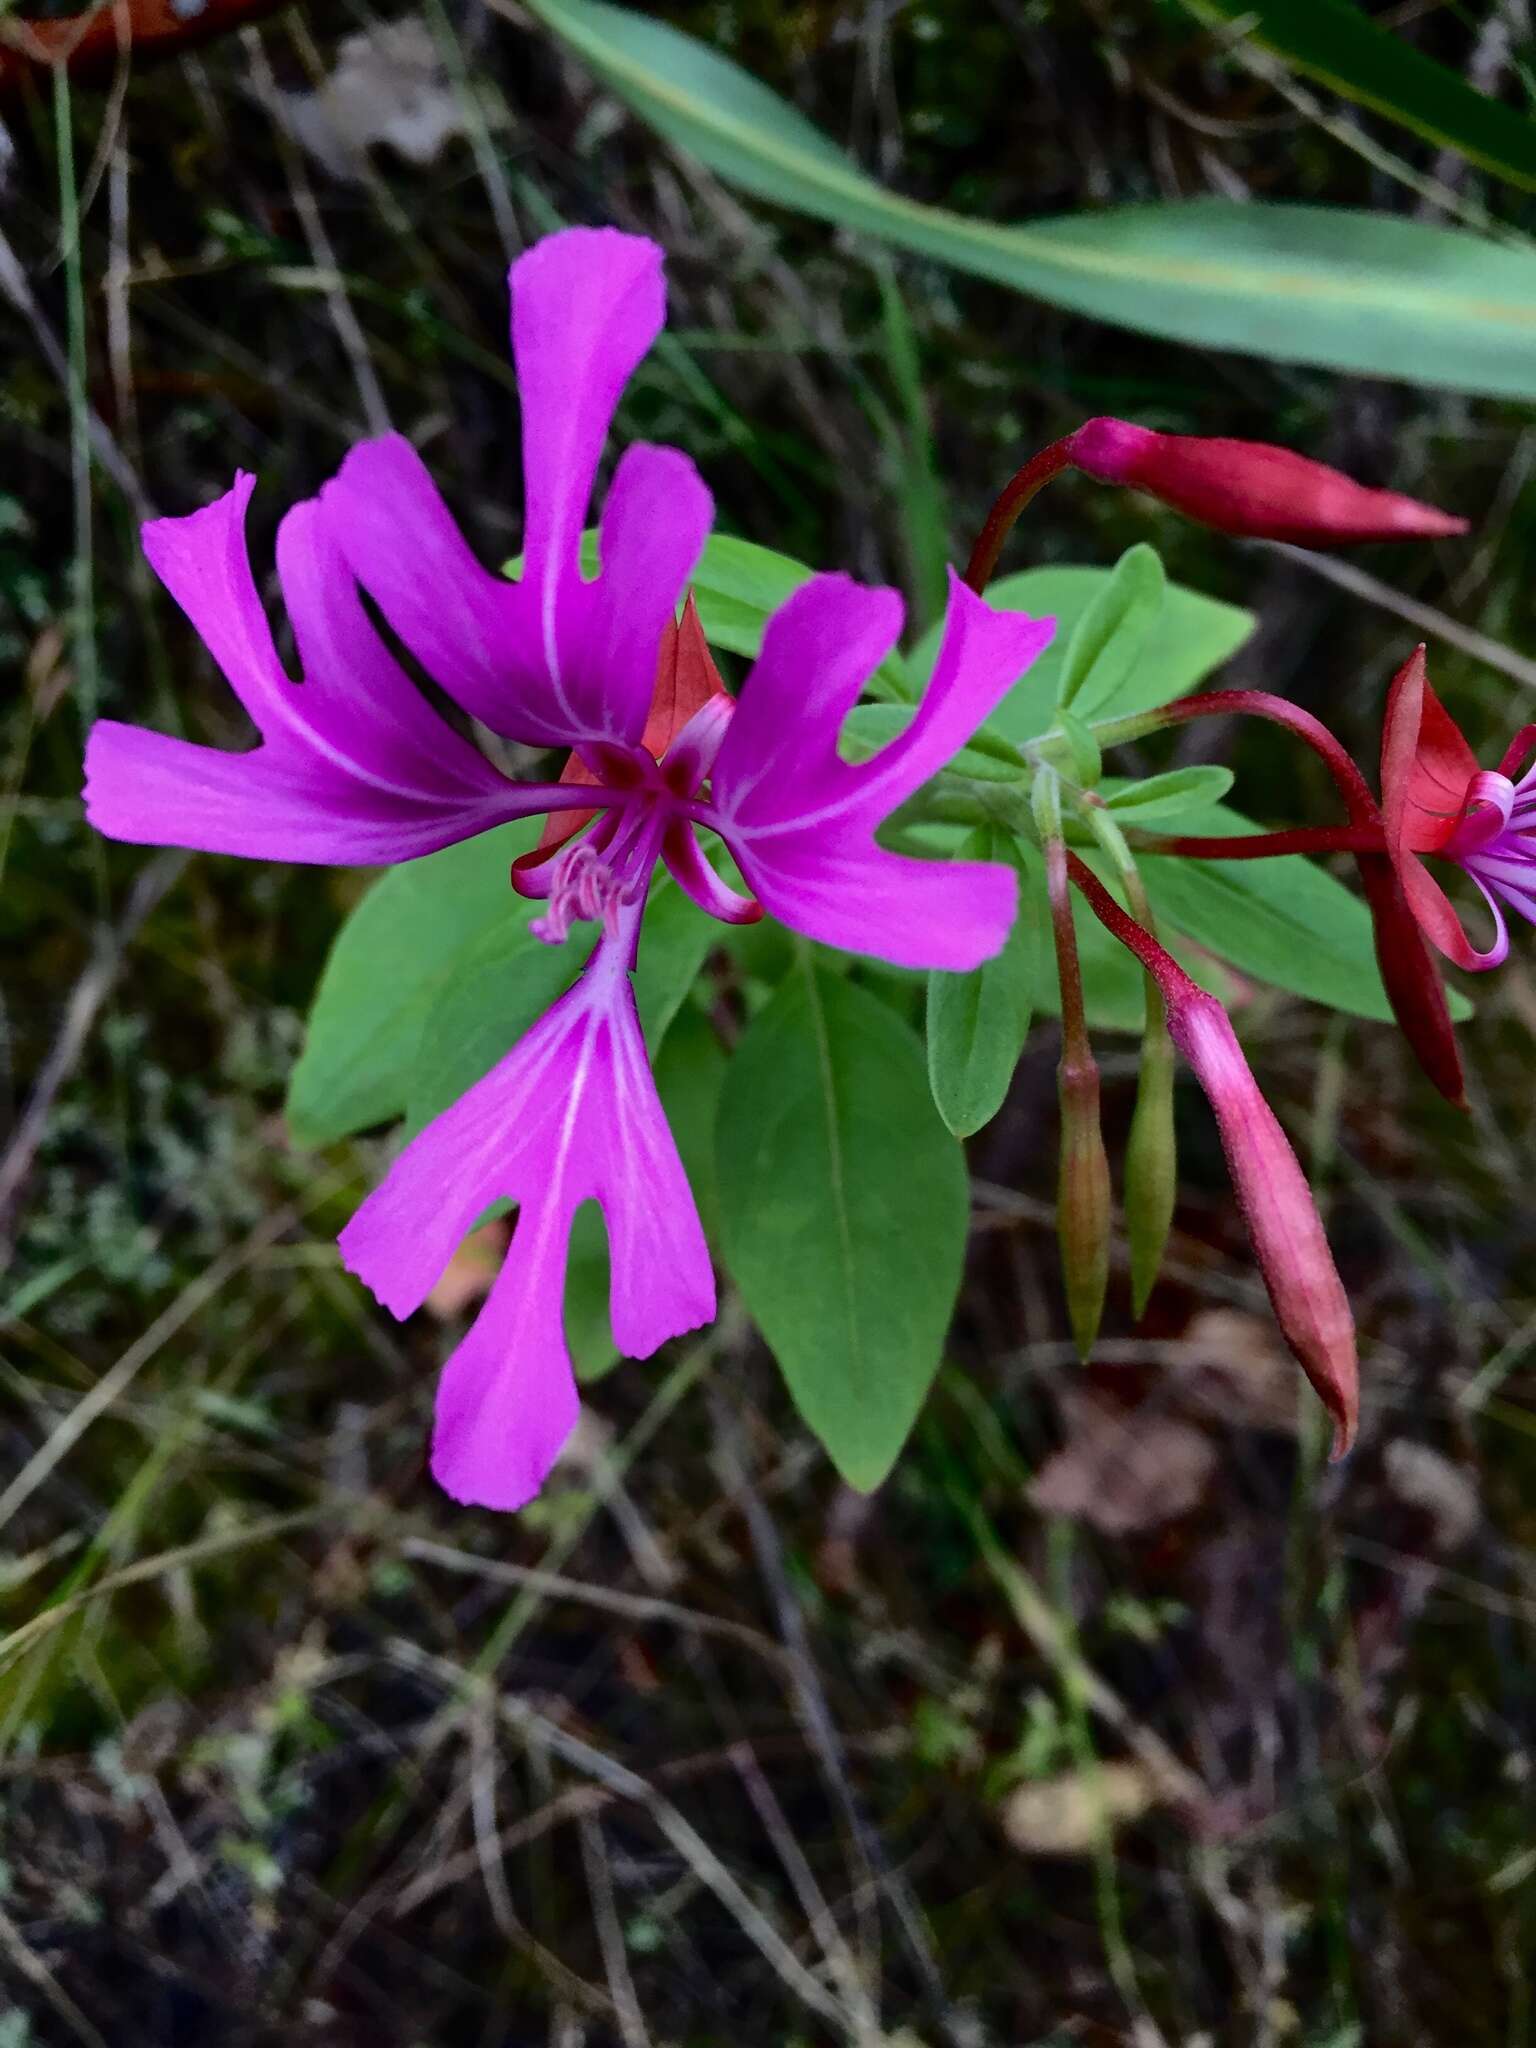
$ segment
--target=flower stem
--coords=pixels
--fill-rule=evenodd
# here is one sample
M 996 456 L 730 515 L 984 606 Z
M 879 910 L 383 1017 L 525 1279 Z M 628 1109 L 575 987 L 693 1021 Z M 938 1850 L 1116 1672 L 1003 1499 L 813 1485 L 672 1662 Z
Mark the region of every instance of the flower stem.
M 1250 859 L 1343 852 L 1355 854 L 1384 851 L 1384 837 L 1380 826 L 1351 825 L 1339 827 L 1300 827 L 1272 832 L 1227 836 L 1138 834 L 1133 842 L 1138 851 L 1204 859 Z
M 1067 440 L 1061 440 L 1040 451 L 1020 468 L 995 500 L 973 549 L 963 579 L 978 595 L 984 591 L 993 573 L 1004 544 L 1017 518 L 1038 491 L 1070 463 Z

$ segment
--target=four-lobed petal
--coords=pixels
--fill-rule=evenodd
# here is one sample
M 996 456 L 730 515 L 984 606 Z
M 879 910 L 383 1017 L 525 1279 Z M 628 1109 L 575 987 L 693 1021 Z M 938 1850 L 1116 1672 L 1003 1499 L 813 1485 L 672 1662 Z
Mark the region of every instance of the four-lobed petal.
M 577 1417 L 577 1395 L 563 1328 L 563 1293 L 570 1223 L 583 1203 L 595 1199 L 602 1211 L 610 1245 L 612 1330 L 617 1348 L 635 1358 L 710 1320 L 716 1310 L 713 1272 L 697 1211 L 650 1072 L 627 969 L 639 912 L 635 910 L 616 938 L 602 940 L 584 974 L 497 1066 L 413 1140 L 341 1233 L 343 1262 L 400 1318 L 419 1307 L 477 1216 L 498 1199 L 519 1204 L 511 1248 L 488 1299 L 443 1371 L 431 1464 L 436 1478 L 457 1501 L 501 1509 L 519 1508 L 538 1491 Z
M 1001 950 L 1016 911 L 1017 875 L 998 863 L 924 861 L 891 852 L 876 843 L 876 830 L 967 741 L 1050 640 L 1055 622 L 992 609 L 952 575 L 945 629 L 931 681 L 909 727 L 866 763 L 844 761 L 837 744 L 847 714 L 898 637 L 904 609 L 895 591 L 868 589 L 841 575 L 820 575 L 801 586 L 772 617 L 713 766 L 709 822 L 723 835 L 749 888 L 770 914 L 813 939 L 910 967 L 969 970 Z
M 251 572 L 243 527 L 254 479 L 242 473 L 227 494 L 199 512 L 146 525 L 143 540 L 150 563 L 198 631 L 262 736 L 260 746 L 232 753 L 109 720 L 98 721 L 88 740 L 84 797 L 89 821 L 107 836 L 142 844 L 175 845 L 250 857 L 333 864 L 386 864 L 421 856 L 507 821 L 575 801 L 568 793 L 510 781 L 429 706 L 387 648 L 366 613 L 326 517 L 312 500 L 289 511 L 277 535 L 280 577 L 306 676 L 299 684 L 281 666 Z
M 353 569 L 405 646 L 471 715 L 500 735 L 537 746 L 638 745 L 644 732 L 663 632 L 673 620 L 712 520 L 712 498 L 689 459 L 673 449 L 633 444 L 617 466 L 599 529 L 599 572 L 589 580 L 583 573 L 579 546 L 602 446 L 622 390 L 663 324 L 662 252 L 653 243 L 606 229 L 570 229 L 549 237 L 513 265 L 511 276 L 513 348 L 522 406 L 526 538 L 521 575 L 514 583 L 485 569 L 472 555 L 415 449 L 398 434 L 354 448 L 322 495 Z

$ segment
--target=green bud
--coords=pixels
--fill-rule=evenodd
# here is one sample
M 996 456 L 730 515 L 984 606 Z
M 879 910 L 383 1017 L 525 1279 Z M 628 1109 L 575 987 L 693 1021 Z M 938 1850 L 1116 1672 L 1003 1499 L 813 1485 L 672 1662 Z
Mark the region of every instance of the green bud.
M 1090 1054 L 1064 1055 L 1058 1071 L 1061 1126 L 1057 1222 L 1069 1319 L 1078 1353 L 1086 1362 L 1098 1335 L 1107 1290 L 1111 1212 L 1110 1170 L 1101 1130 L 1099 1071 Z
M 1170 1231 L 1176 1196 L 1177 1166 L 1174 1121 L 1174 1048 L 1168 1034 L 1160 995 L 1152 983 L 1148 991 L 1148 1021 L 1142 1050 L 1136 1102 L 1127 1145 L 1124 1179 L 1124 1204 L 1130 1252 L 1134 1313 L 1139 1319 L 1157 1280 Z
M 1103 777 L 1102 753 L 1094 734 L 1086 722 L 1063 706 L 1056 713 L 1056 726 L 1067 748 L 1073 779 L 1081 789 L 1093 789 Z

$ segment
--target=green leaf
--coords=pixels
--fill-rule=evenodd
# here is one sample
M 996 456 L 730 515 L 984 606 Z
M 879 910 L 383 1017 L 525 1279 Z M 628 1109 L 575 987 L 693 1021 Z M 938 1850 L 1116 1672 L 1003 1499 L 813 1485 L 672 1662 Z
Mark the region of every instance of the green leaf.
M 583 1203 L 572 1220 L 564 1296 L 564 1324 L 567 1345 L 578 1380 L 589 1383 L 605 1375 L 621 1358 L 612 1337 L 609 1312 L 610 1264 L 606 1235 L 597 1203 Z M 515 1236 L 511 1255 L 516 1256 Z
M 1069 750 L 1069 763 L 1072 776 L 1080 789 L 1093 790 L 1102 777 L 1103 765 L 1102 752 L 1091 727 L 1075 711 L 1058 708 L 1055 724 Z
M 1298 855 L 1244 862 L 1142 855 L 1137 860 L 1156 916 L 1210 949 L 1244 973 L 1347 1013 L 1389 1021 L 1392 1013 L 1375 962 L 1371 921 L 1365 901 L 1332 874 Z M 1246 833 L 1260 828 L 1225 805 L 1214 805 L 1197 817 L 1180 820 L 1183 831 L 1216 834 Z M 1452 992 L 1452 1015 L 1470 1015 L 1469 1008 Z
M 407 1094 L 408 1136 L 416 1134 L 485 1076 L 573 982 L 592 950 L 598 927 L 587 923 L 576 924 L 564 944 L 550 946 L 534 936 L 528 925 L 544 906 L 512 896 L 501 923 L 456 957 L 450 978 L 441 986 L 423 1021 Z
M 865 761 L 911 726 L 915 708 L 908 704 L 873 703 L 856 705 L 846 717 L 840 738 L 841 751 L 845 759 L 857 762 Z M 946 765 L 973 778 L 1019 784 L 1029 770 L 1025 759 L 1010 743 L 982 735 L 952 756 Z
M 753 195 L 1100 319 L 1194 345 L 1515 398 L 1536 395 L 1536 251 L 1413 220 L 1356 210 L 1209 199 L 1120 207 L 1010 227 L 970 218 L 886 191 L 798 113 L 718 52 L 656 19 L 594 0 L 530 0 L 531 11 L 585 60 L 599 78 L 672 142 Z
M 1081 719 L 1103 715 L 1104 705 L 1114 702 L 1130 676 L 1162 611 L 1167 580 L 1159 555 L 1146 543 L 1138 543 L 1125 552 L 1078 618 L 1067 641 L 1058 684 L 1058 713 L 1069 708 Z
M 705 635 L 712 645 L 751 658 L 759 651 L 765 620 L 814 573 L 807 565 L 760 545 L 728 535 L 713 534 L 708 538 L 691 582 Z
M 990 1121 L 1002 1104 L 1029 1030 L 1042 936 L 1040 885 L 1029 887 L 1030 876 L 1042 865 L 1035 851 L 987 826 L 975 833 L 962 850 L 962 858 L 1016 862 L 1021 872 L 1020 910 L 1001 953 L 971 973 L 932 972 L 928 980 L 926 1026 L 928 1070 L 933 1099 L 946 1126 L 958 1137 L 968 1136 Z
M 579 922 L 562 945 L 550 946 L 534 936 L 529 927 L 544 906 L 510 895 L 501 921 L 454 959 L 452 974 L 427 1011 L 410 1077 L 407 1101 L 409 1132 L 419 1131 L 484 1076 L 575 980 L 595 944 L 597 926 Z M 633 984 L 647 1046 L 654 1058 L 719 929 L 667 876 L 650 891 Z
M 633 979 L 636 1000 L 647 1049 L 654 1061 L 709 952 L 717 943 L 723 926 L 698 907 L 665 873 L 652 886 L 645 910 Z
M 705 1231 L 711 1243 L 718 1243 L 720 1231 L 715 1133 L 721 1095 L 730 1061 L 717 1033 L 701 1009 L 689 1004 L 681 1010 L 661 1047 L 654 1066 L 656 1083 Z
M 1120 823 L 1140 827 L 1161 823 L 1219 802 L 1231 788 L 1234 778 L 1230 769 L 1214 764 L 1193 764 L 1135 781 L 1123 782 L 1112 788 L 1107 783 L 1101 790 L 1108 807 L 1115 812 Z
M 521 821 L 387 871 L 370 888 L 337 933 L 310 1012 L 306 1041 L 289 1083 L 285 1114 L 298 1143 L 320 1145 L 398 1116 L 405 1110 L 422 1024 L 462 953 L 517 912 L 507 873 L 512 857 L 535 844 L 538 824 Z
M 1536 122 L 1467 84 L 1459 73 L 1439 63 L 1379 25 L 1350 0 L 1184 0 L 1191 11 L 1207 22 L 1242 21 L 1246 35 L 1335 91 L 1528 190 L 1536 189 Z
M 766 620 L 816 572 L 806 564 L 758 544 L 726 534 L 712 533 L 705 544 L 690 583 L 707 641 L 714 647 L 751 659 L 759 652 Z M 912 694 L 901 652 L 893 650 L 878 667 L 872 685 L 888 697 L 907 700 Z M 595 576 L 600 568 L 597 528 L 587 528 L 580 539 L 583 574 Z M 515 580 L 522 572 L 521 554 L 503 563 L 502 574 Z
M 1094 718 L 1125 715 L 1158 706 L 1191 691 L 1238 649 L 1254 630 L 1253 614 L 1170 583 L 1159 616 L 1149 632 L 1140 655 L 1113 695 L 1094 707 Z M 1077 566 L 1026 570 L 997 580 L 988 588 L 988 602 L 995 608 L 1057 619 L 1056 635 L 988 721 L 987 732 L 1018 745 L 1045 732 L 1052 723 L 1066 649 L 1080 620 L 1103 592 L 1114 571 Z M 916 689 L 932 670 L 939 636 L 929 633 L 914 648 L 907 663 Z
M 867 1491 L 890 1470 L 936 1372 L 961 1273 L 968 1217 L 968 1184 L 962 1153 L 933 1110 L 920 1042 L 883 1001 L 852 983 L 817 972 L 803 955 L 798 970 L 752 1022 L 731 1062 L 720 1107 L 717 1152 L 722 1225 L 729 1268 L 784 1373 L 797 1407 L 847 1481 Z

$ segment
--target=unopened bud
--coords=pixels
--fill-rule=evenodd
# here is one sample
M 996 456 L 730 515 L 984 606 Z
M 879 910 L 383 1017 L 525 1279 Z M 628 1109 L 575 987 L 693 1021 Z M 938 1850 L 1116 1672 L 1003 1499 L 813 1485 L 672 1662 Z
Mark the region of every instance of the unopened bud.
M 1441 537 L 1465 533 L 1469 522 L 1397 493 L 1364 486 L 1332 468 L 1284 448 L 1246 440 L 1165 434 L 1112 417 L 1091 418 L 1061 444 L 1073 466 L 1099 481 L 1133 486 L 1206 526 L 1237 536 L 1290 541 L 1310 545 L 1401 537 Z
M 1064 1055 L 1058 1074 L 1061 1123 L 1057 1221 L 1068 1315 L 1076 1348 L 1085 1361 L 1090 1354 L 1099 1331 L 1107 1289 L 1111 1216 L 1111 1190 L 1109 1166 L 1101 1129 L 1099 1071 L 1090 1054 Z
M 1169 1003 L 1169 1025 L 1173 1039 L 1196 1073 L 1216 1115 L 1229 1170 L 1280 1328 L 1334 1421 L 1334 1457 L 1342 1456 L 1354 1439 L 1358 1413 L 1357 1351 L 1352 1314 L 1306 1179 L 1288 1139 L 1255 1082 L 1223 1007 L 1214 997 L 1191 986 L 1190 993 Z
M 1177 1189 L 1177 1159 L 1174 1120 L 1174 1049 L 1159 1007 L 1155 1021 L 1150 1013 L 1142 1051 L 1136 1101 L 1127 1144 L 1124 1178 L 1124 1210 L 1130 1252 L 1133 1308 L 1140 1318 L 1158 1277 L 1171 1228 Z M 1149 989 L 1149 1005 L 1159 1001 L 1154 990 Z

